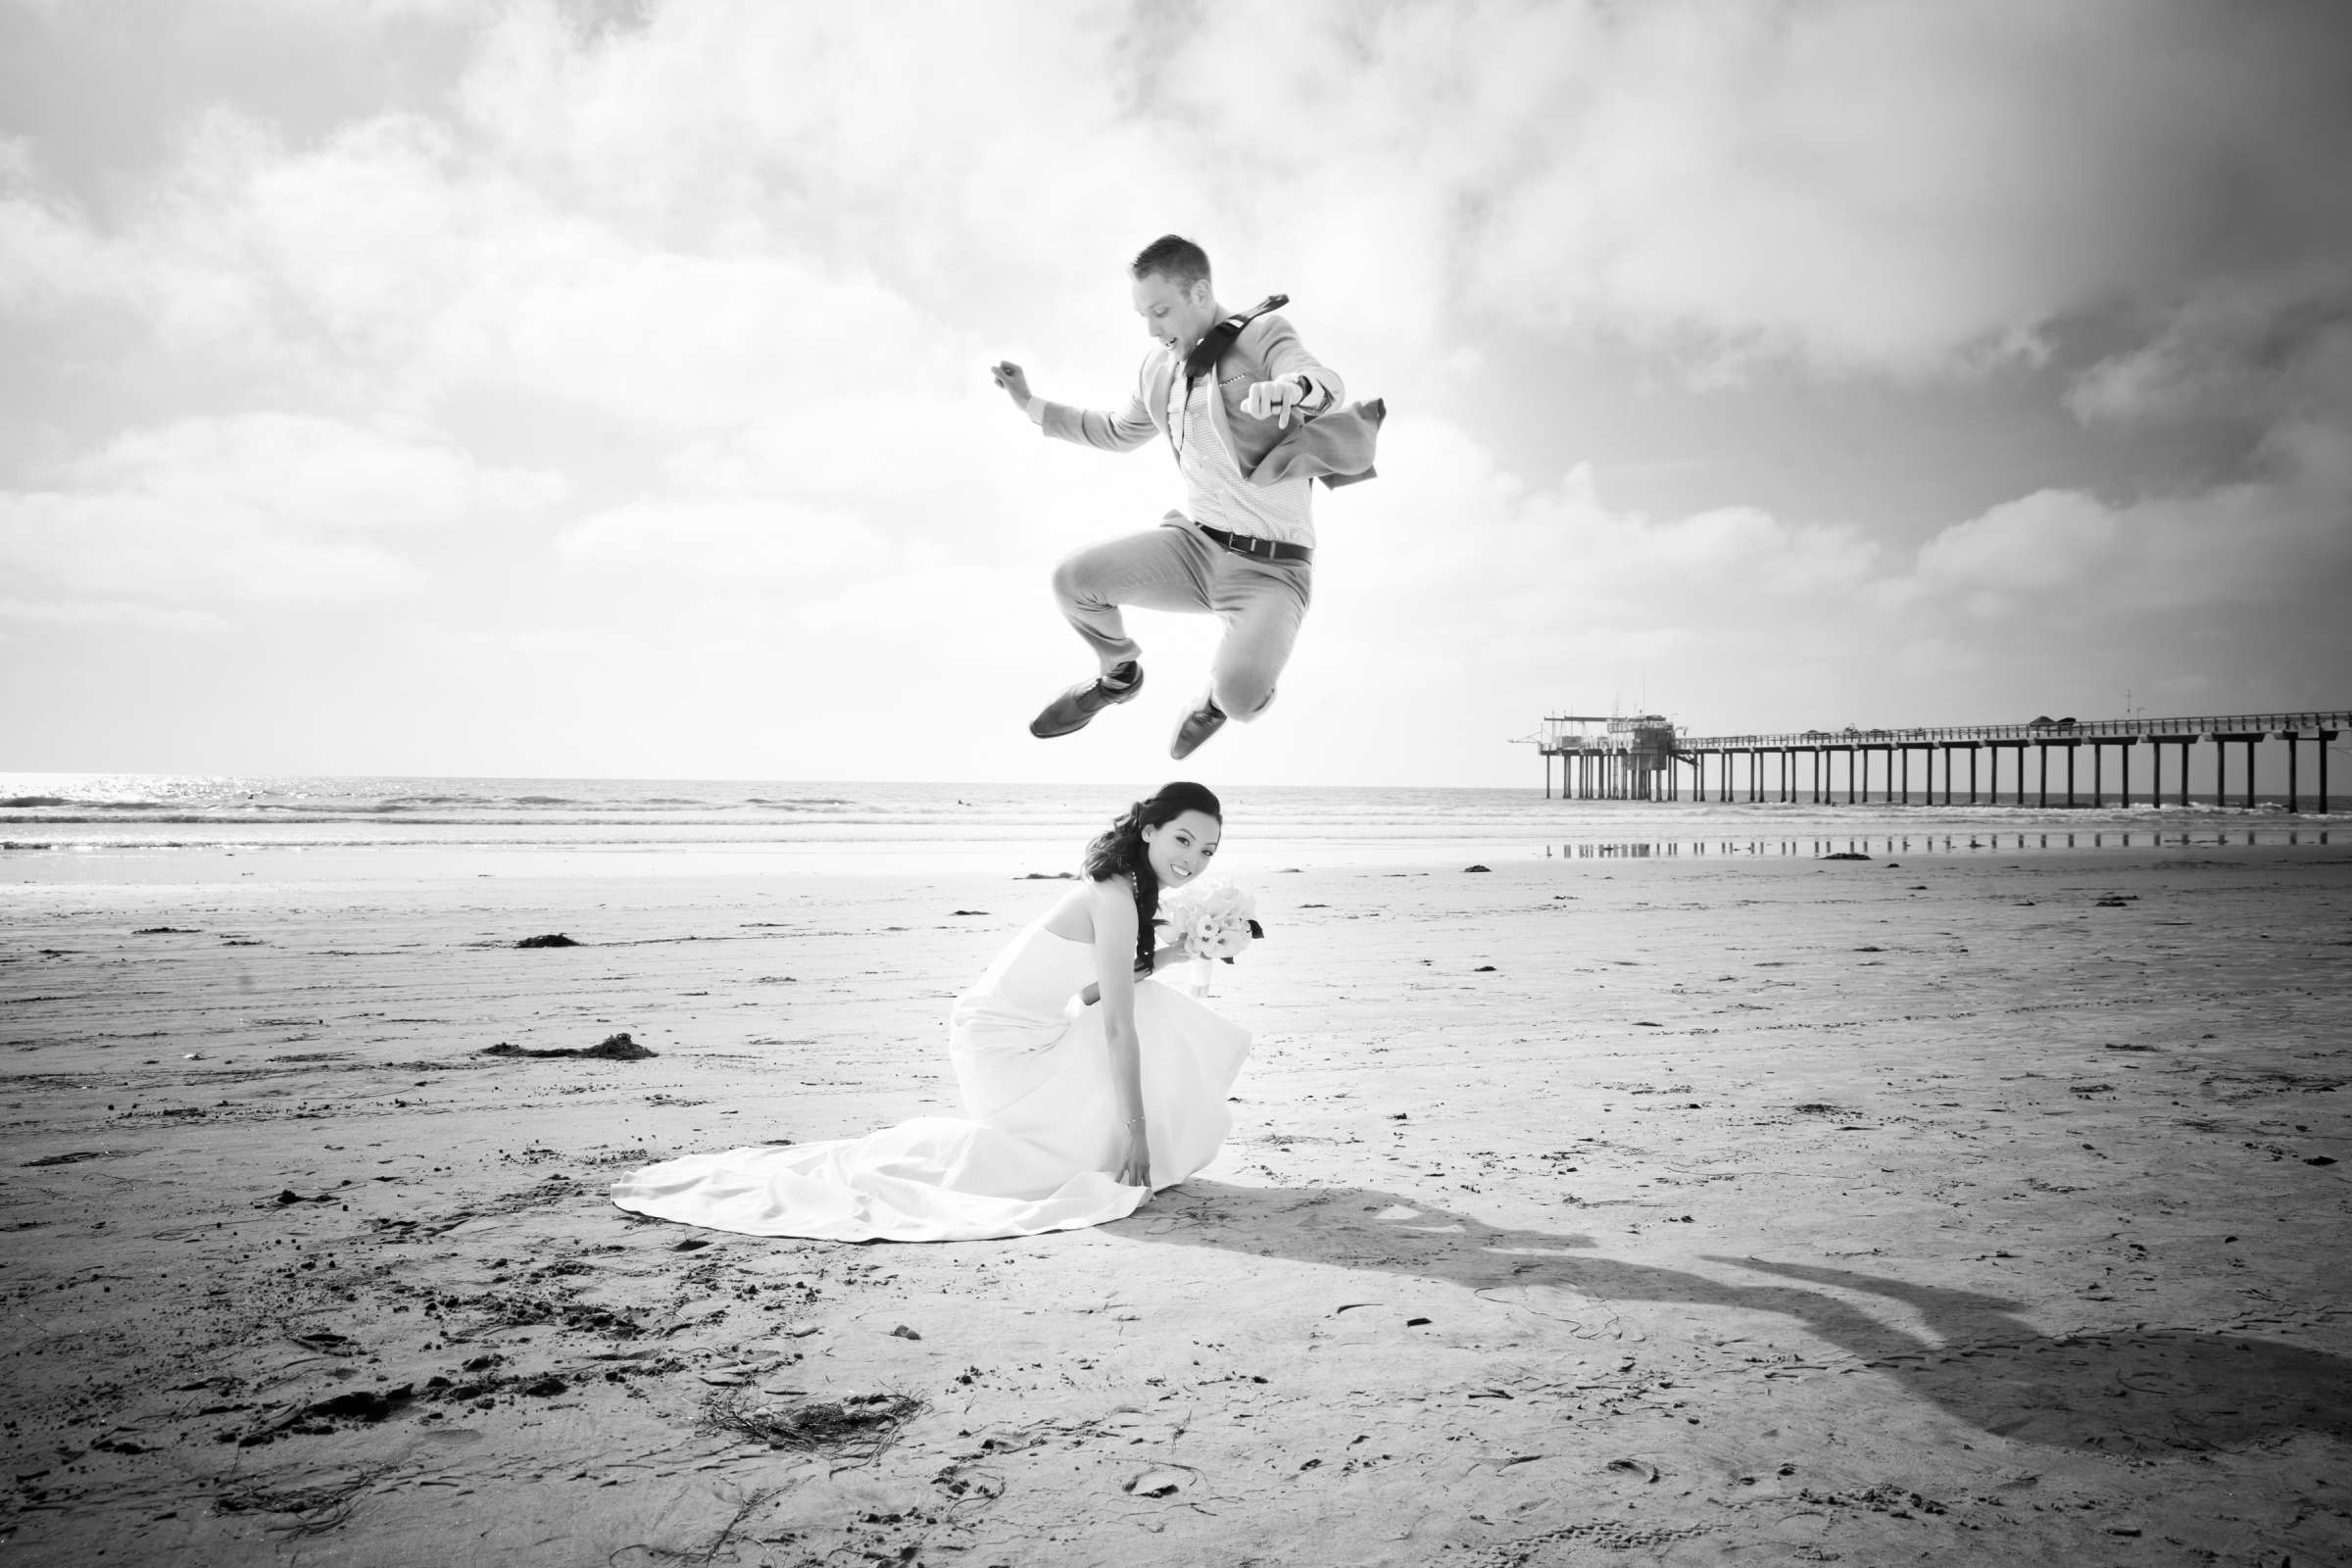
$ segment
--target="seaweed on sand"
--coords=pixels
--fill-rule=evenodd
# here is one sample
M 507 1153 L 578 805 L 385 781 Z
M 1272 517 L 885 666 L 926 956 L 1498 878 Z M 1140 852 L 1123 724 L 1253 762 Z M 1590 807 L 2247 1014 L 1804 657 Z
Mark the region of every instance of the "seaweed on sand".
M 478 1054 L 495 1056 L 543 1058 L 564 1057 L 631 1060 L 655 1057 L 658 1054 L 635 1042 L 626 1031 L 609 1036 L 593 1048 L 527 1049 L 503 1041 L 483 1050 Z
M 828 1450 L 859 1463 L 872 1461 L 896 1442 L 902 1426 L 926 1407 L 924 1399 L 898 1392 L 854 1396 L 837 1400 L 807 1400 L 781 1405 L 750 1405 L 739 1392 L 720 1392 L 705 1402 L 701 1430 L 723 1432 L 778 1449 Z

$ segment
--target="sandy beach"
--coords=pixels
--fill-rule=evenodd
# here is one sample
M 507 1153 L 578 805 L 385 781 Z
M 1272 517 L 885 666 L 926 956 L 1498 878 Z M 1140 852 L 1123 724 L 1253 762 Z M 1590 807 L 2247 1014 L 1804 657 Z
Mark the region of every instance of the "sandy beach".
M 2345 1307 L 2352 852 L 2308 846 L 1761 859 L 1595 859 L 1307 869 L 1254 880 L 1270 939 L 1216 978 L 1211 1003 L 1257 1035 L 1219 1162 L 1119 1225 L 1018 1242 L 872 1247 L 753 1240 L 635 1219 L 603 1198 L 617 1171 L 696 1150 L 849 1135 L 955 1104 L 943 1048 L 946 1004 L 1053 891 L 1009 876 L 276 879 L 265 855 L 217 879 L 12 884 L 0 898 L 0 1043 L 7 1051 L 5 1554 L 24 1563 L 941 1564 L 2226 1563 L 2277 1568 L 2352 1561 L 2352 1307 Z M 635 1060 L 484 1054 L 590 1048 L 622 1031 L 656 1054 Z

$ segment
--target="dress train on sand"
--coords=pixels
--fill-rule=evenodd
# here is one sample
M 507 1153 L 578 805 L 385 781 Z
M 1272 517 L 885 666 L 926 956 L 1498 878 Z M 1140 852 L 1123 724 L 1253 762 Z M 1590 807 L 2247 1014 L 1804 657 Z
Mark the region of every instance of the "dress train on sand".
M 612 1201 L 636 1213 L 743 1234 L 842 1240 L 945 1241 L 1017 1237 L 1098 1224 L 1133 1213 L 1149 1194 L 1114 1182 L 1120 1117 L 1112 1086 L 1101 1005 L 1081 1005 L 1076 994 L 1096 978 L 1093 947 L 1031 924 L 1015 938 L 951 1013 L 951 1053 L 964 1100 L 965 1118 L 924 1116 L 853 1140 L 739 1149 L 676 1159 L 637 1169 L 613 1184 Z M 1154 980 L 1139 980 L 1134 993 L 1153 1187 L 1174 1186 L 1211 1161 L 1231 1126 L 1226 1101 L 1247 1054 L 1250 1036 L 1192 998 Z

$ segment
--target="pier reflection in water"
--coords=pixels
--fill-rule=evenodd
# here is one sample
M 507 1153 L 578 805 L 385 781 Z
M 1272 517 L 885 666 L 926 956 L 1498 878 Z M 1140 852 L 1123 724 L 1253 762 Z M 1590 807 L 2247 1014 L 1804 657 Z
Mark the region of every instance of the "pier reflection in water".
M 2251 828 L 2193 832 L 2109 830 L 2076 832 L 2027 831 L 1904 835 L 1730 840 L 1665 840 L 1569 843 L 1544 847 L 1545 858 L 1783 857 L 1817 858 L 1833 855 L 1950 854 L 2073 850 L 2250 847 L 2259 846 L 2322 846 L 2352 841 L 2352 834 L 2327 828 Z

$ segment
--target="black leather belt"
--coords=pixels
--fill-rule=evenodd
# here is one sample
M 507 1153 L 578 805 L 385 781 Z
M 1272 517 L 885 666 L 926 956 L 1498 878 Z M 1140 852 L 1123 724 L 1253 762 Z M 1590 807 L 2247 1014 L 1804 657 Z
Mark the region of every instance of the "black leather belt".
M 1289 543 L 1230 533 L 1204 524 L 1197 524 L 1202 533 L 1228 551 L 1255 559 L 1279 561 L 1311 562 L 1313 552 L 1311 548 Z

